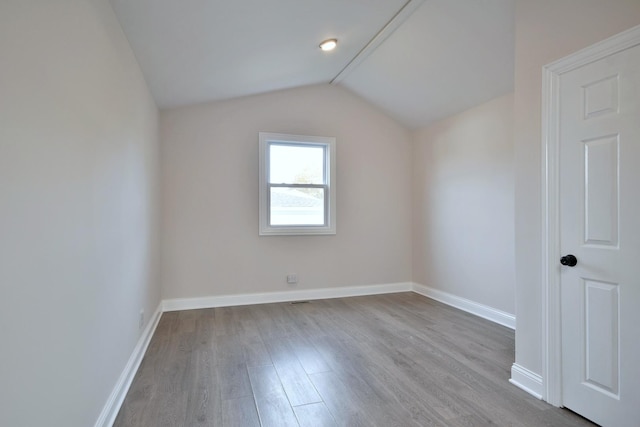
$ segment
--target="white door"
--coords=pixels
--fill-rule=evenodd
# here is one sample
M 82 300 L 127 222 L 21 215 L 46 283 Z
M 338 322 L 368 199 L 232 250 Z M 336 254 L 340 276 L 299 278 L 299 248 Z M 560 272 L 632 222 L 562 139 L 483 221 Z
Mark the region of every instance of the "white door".
M 640 427 L 640 46 L 635 46 L 560 75 L 559 86 L 559 228 L 561 255 L 575 255 L 577 263 L 574 267 L 569 256 L 560 267 L 562 362 L 562 405 L 603 426 Z

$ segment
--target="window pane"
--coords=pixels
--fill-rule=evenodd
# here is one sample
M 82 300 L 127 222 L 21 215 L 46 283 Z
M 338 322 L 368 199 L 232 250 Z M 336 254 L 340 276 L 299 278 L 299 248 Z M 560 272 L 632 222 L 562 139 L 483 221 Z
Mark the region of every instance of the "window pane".
M 270 225 L 325 225 L 324 210 L 324 206 L 325 188 L 286 188 L 278 187 L 276 188 L 271 188 L 270 197 Z
M 324 184 L 324 147 L 320 146 L 300 146 L 290 145 L 270 144 L 269 151 L 270 166 L 269 164 L 270 183 L 283 184 Z

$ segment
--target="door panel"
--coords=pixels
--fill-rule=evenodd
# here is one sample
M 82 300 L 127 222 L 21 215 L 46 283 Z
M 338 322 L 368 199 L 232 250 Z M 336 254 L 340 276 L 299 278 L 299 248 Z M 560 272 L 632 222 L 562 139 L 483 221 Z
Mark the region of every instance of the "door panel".
M 562 357 L 562 399 L 565 406 L 602 425 L 628 427 L 640 425 L 640 296 L 640 45 L 560 75 L 559 85 L 560 105 L 559 110 L 560 247 L 562 254 L 574 254 L 578 260 L 576 267 L 560 266 Z
M 614 397 L 618 397 L 620 376 L 618 360 L 619 354 L 618 324 L 619 308 L 618 284 L 607 283 L 590 280 L 584 280 L 584 307 L 585 321 L 584 330 L 586 331 L 585 342 L 585 383 L 597 390 L 609 394 Z
M 584 243 L 595 245 L 600 245 L 612 247 L 617 247 L 618 237 L 618 170 L 619 166 L 618 145 L 618 135 L 610 135 L 590 140 L 584 141 L 585 175 L 584 173 L 585 203 L 584 209 L 585 215 L 585 232 Z

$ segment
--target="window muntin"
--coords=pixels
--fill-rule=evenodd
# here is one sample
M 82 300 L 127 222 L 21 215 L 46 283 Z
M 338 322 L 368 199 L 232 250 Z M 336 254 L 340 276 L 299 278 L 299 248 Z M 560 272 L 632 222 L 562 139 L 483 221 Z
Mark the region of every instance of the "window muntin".
M 335 234 L 335 138 L 277 134 L 261 132 L 259 136 L 260 144 L 260 235 Z

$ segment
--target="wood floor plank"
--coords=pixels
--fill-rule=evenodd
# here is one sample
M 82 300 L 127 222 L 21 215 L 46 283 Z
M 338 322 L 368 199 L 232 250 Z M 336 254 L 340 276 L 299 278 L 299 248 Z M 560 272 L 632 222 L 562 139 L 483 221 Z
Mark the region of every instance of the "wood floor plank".
M 307 404 L 321 402 L 321 399 L 295 354 L 295 351 L 288 339 L 277 339 L 267 341 L 266 345 L 285 392 L 292 406 L 306 405 Z
M 241 398 L 222 401 L 222 427 L 260 427 L 260 423 L 257 411 L 253 397 L 245 397 Z
M 377 404 L 389 403 L 405 410 L 409 416 L 404 416 L 423 426 L 432 425 L 442 425 L 446 420 L 447 416 L 443 416 L 436 408 L 444 408 L 452 405 L 448 405 L 442 399 L 442 391 L 435 380 L 428 382 L 424 385 L 415 385 L 410 373 L 403 376 L 398 369 L 398 365 L 392 360 L 386 361 L 377 356 L 371 357 L 374 353 L 364 349 L 364 353 L 350 343 L 325 337 L 321 351 L 326 351 L 326 357 L 333 369 L 345 384 L 356 393 L 366 402 L 377 402 Z M 433 387 L 434 393 L 424 394 L 421 386 Z M 423 373 L 426 376 L 434 375 L 430 366 L 426 366 Z
M 156 420 L 157 424 L 168 426 L 180 426 L 184 424 L 187 407 L 187 401 L 188 397 L 186 380 L 190 367 L 190 355 L 193 345 L 193 334 L 177 332 L 171 335 L 171 352 L 167 356 L 167 363 L 163 363 L 159 373 L 157 391 L 157 405 L 151 419 Z
M 213 352 L 208 348 L 198 348 L 192 352 L 192 367 L 187 374 L 187 380 L 185 386 L 187 390 L 187 399 L 185 425 L 192 426 L 202 426 L 219 425 L 221 420 L 221 393 L 215 367 L 213 364 Z
M 269 353 L 263 341 L 259 338 L 250 338 L 244 337 L 240 340 L 244 356 L 246 367 L 268 366 L 273 364 Z
M 508 383 L 514 355 L 514 332 L 509 329 L 413 293 L 399 293 L 386 295 L 311 301 L 307 304 L 269 304 L 164 313 L 114 424 L 119 427 L 222 425 L 227 426 L 392 426 L 489 426 L 537 427 L 542 426 L 585 427 L 594 425 L 569 411 L 554 408 Z
M 246 365 L 242 362 L 230 363 L 217 365 L 215 368 L 217 377 L 219 382 L 220 391 L 222 399 L 236 399 L 238 398 L 252 395 L 252 393 Z
M 402 413 L 401 408 L 394 404 L 383 400 L 363 381 L 356 377 L 341 375 L 334 372 L 325 372 L 311 375 L 312 380 L 335 419 L 338 425 L 348 426 L 355 425 L 412 427 L 437 425 L 430 423 L 417 423 L 415 419 Z
M 177 318 L 178 325 L 177 330 L 178 328 L 178 333 L 191 333 L 195 332 L 195 326 L 197 314 L 198 314 L 196 310 L 188 310 L 186 311 L 182 311 L 178 312 L 178 320 Z
M 239 339 L 232 335 L 223 334 L 215 337 L 214 356 L 214 362 L 222 399 L 236 399 L 242 397 L 251 396 L 252 393 L 244 357 L 244 352 Z
M 257 325 L 251 314 L 251 306 L 247 307 L 235 307 L 236 319 L 239 325 L 239 331 L 237 335 L 243 349 L 245 362 L 248 367 L 271 365 L 272 363 L 269 353 L 266 348 L 261 334 Z
M 293 408 L 300 427 L 336 427 L 337 425 L 333 417 L 326 406 L 322 401 L 318 403 L 316 403 L 299 406 Z
M 249 368 L 249 376 L 261 424 L 264 427 L 297 427 L 298 423 L 283 388 L 277 373 L 273 366 L 261 366 Z
M 263 339 L 278 337 L 284 337 L 294 335 L 296 334 L 296 326 L 291 320 L 291 316 L 284 311 L 284 304 L 264 304 L 256 306 L 255 307 L 253 314 Z
M 347 386 L 343 384 L 338 375 L 333 372 L 324 372 L 310 375 L 311 380 L 322 397 L 324 402 L 330 411 L 336 422 L 339 426 L 350 427 L 360 427 L 371 426 L 373 421 L 368 416 L 365 411 L 365 408 L 361 408 L 360 402 L 354 397 Z
M 313 343 L 313 338 L 298 336 L 288 338 L 288 341 L 295 355 L 305 371 L 308 374 L 331 371 L 331 369 Z
M 214 328 L 216 336 L 236 336 L 240 330 L 240 325 L 237 320 L 235 307 L 221 307 L 214 309 Z

